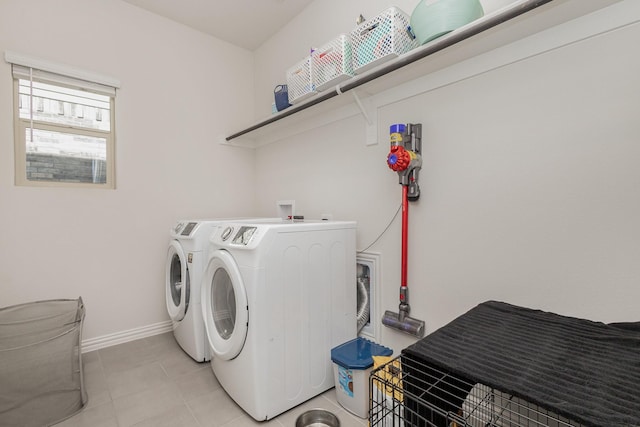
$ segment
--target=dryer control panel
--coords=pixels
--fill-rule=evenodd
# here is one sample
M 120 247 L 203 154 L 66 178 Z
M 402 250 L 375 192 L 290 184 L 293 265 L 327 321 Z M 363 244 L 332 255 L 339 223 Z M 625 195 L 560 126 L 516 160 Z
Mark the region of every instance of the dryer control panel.
M 195 222 L 188 222 L 180 234 L 183 236 L 189 236 L 197 225 L 197 223 Z
M 223 242 L 227 242 L 232 235 L 233 237 L 230 243 L 240 245 L 247 246 L 250 242 L 258 227 L 252 226 L 240 226 L 234 235 L 235 228 L 232 226 L 227 226 L 221 231 L 220 237 Z
M 232 242 L 232 243 L 237 244 L 244 245 L 244 246 L 248 245 L 255 233 L 258 227 L 250 226 L 244 226 L 239 229 Z
M 244 225 L 235 223 L 237 224 L 227 224 L 220 227 L 211 235 L 211 242 L 217 243 L 224 246 L 243 247 L 249 249 L 255 247 L 260 239 L 261 234 L 257 225 Z
M 196 222 L 178 222 L 171 231 L 174 236 L 190 236 L 195 228 L 197 227 L 198 223 Z

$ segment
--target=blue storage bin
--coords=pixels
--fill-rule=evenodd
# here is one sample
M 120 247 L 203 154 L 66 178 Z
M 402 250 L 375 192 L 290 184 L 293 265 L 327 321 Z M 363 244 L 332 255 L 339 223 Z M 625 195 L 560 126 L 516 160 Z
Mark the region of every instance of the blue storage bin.
M 331 359 L 334 364 L 334 376 L 337 400 L 345 409 L 362 418 L 368 418 L 369 388 L 369 376 L 373 366 L 373 356 L 390 356 L 394 353 L 392 349 L 375 343 L 363 338 L 359 337 L 331 349 Z
M 288 90 L 288 85 L 279 85 L 274 88 L 274 98 L 276 106 L 276 110 L 279 112 L 291 106 L 289 101 Z

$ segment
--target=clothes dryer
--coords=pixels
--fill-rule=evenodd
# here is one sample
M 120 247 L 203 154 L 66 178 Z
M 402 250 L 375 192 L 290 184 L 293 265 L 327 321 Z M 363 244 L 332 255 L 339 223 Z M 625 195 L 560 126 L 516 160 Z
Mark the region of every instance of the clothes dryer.
M 200 304 L 200 284 L 207 260 L 209 237 L 218 222 L 205 220 L 185 220 L 177 223 L 170 233 L 170 241 L 167 253 L 165 281 L 166 306 L 172 325 L 175 338 L 184 351 L 196 361 L 201 362 L 210 360 L 210 351 L 206 338 Z
M 356 252 L 355 245 L 356 223 L 333 221 L 301 222 L 285 221 L 277 224 L 260 222 L 218 224 L 212 234 L 209 259 L 202 284 L 202 309 L 207 336 L 212 352 L 212 368 L 219 382 L 229 395 L 255 420 L 267 420 L 321 393 L 334 386 L 333 368 L 330 356 L 332 348 L 356 337 Z
M 188 355 L 198 362 L 210 361 L 210 350 L 206 337 L 202 316 L 202 311 L 200 302 L 202 277 L 206 266 L 209 246 L 209 238 L 216 225 L 230 221 L 255 221 L 257 218 L 235 219 L 216 219 L 180 220 L 170 231 L 170 240 L 166 258 L 165 279 L 165 296 L 167 310 L 172 323 L 174 335 L 178 343 Z M 263 218 L 262 221 L 281 221 L 277 218 Z

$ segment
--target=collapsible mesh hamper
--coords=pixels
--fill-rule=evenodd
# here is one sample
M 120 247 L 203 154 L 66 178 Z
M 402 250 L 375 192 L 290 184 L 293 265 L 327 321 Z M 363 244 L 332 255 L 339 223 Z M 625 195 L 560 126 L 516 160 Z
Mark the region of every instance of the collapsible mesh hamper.
M 75 300 L 48 300 L 12 306 L 0 309 L 0 426 L 38 427 L 52 425 L 80 411 L 87 403 L 87 395 L 84 387 L 81 354 L 81 333 L 85 311 L 82 298 Z

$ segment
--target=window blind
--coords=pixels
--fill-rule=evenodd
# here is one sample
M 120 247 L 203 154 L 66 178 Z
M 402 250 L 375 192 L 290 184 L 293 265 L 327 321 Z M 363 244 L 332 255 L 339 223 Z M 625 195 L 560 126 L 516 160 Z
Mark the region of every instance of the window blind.
M 107 76 L 83 70 L 77 68 L 7 51 L 5 53 L 5 60 L 12 65 L 12 71 L 14 78 L 19 78 L 29 80 L 38 80 L 66 86 L 81 90 L 87 90 L 110 96 L 115 96 L 116 89 L 120 87 L 120 80 Z

